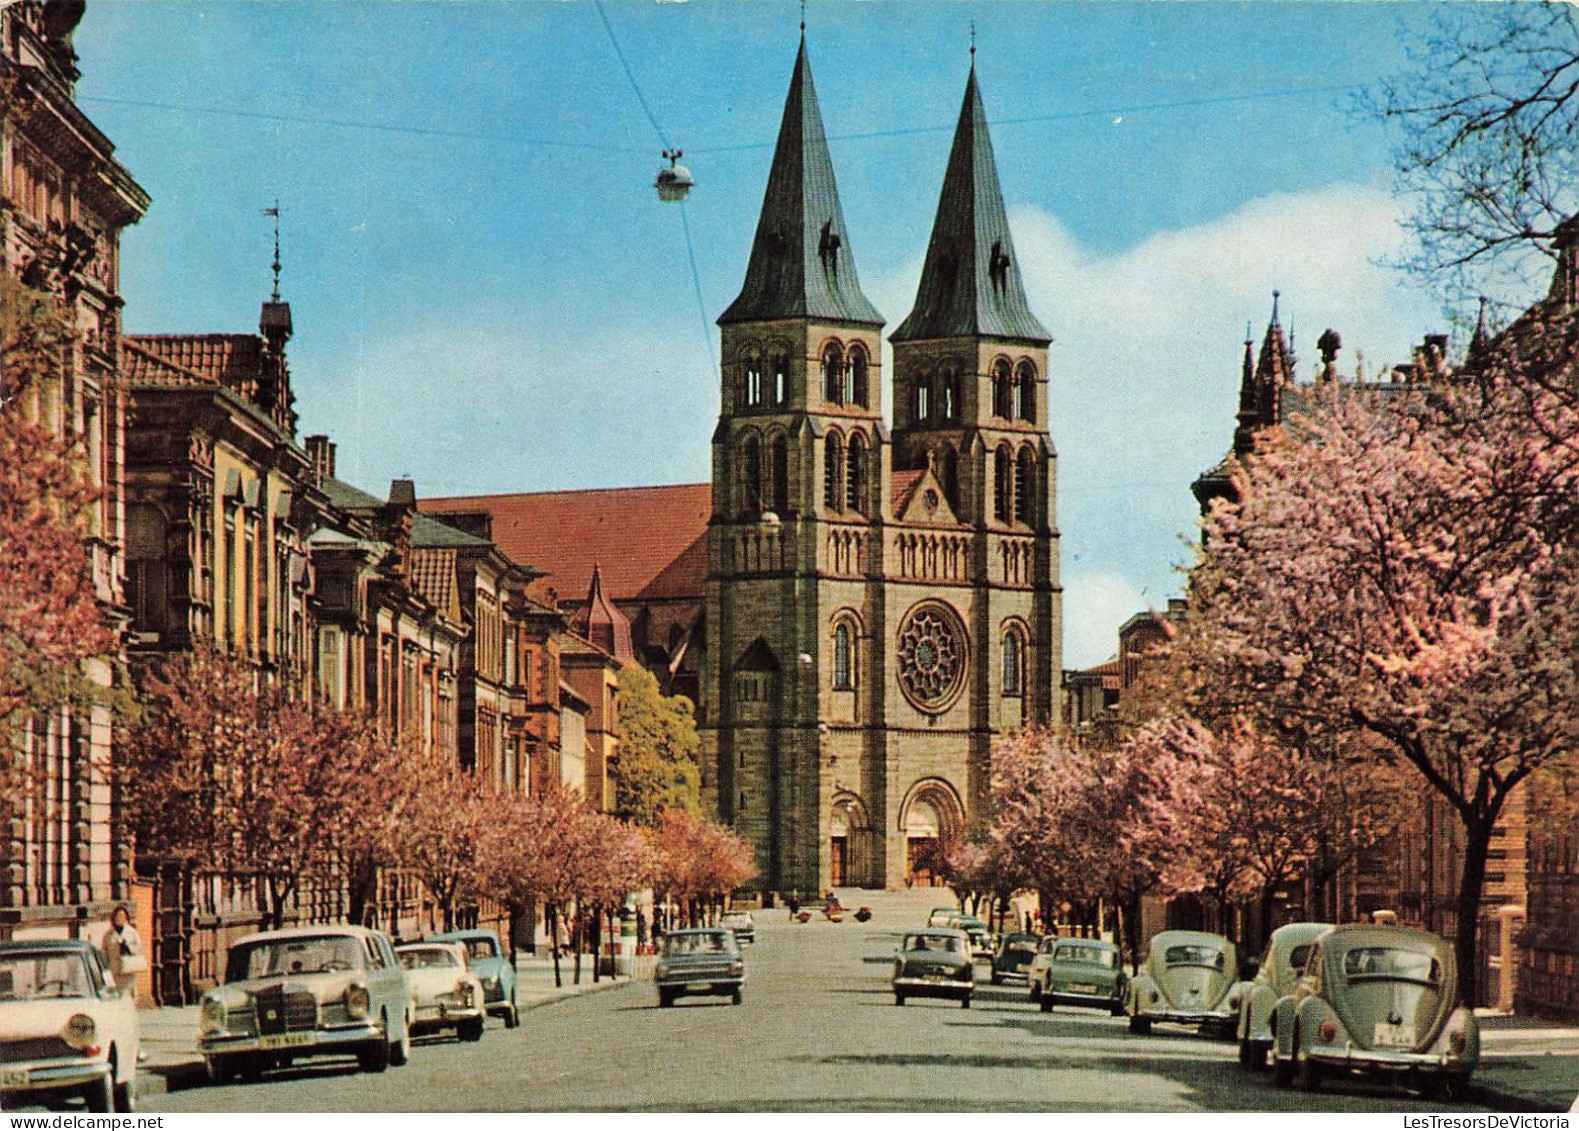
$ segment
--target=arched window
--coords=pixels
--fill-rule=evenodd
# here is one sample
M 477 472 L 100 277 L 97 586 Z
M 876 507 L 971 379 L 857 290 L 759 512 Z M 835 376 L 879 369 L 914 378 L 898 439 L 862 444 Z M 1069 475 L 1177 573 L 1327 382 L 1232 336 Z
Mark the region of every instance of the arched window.
M 868 405 L 868 368 L 866 354 L 858 347 L 852 347 L 845 360 L 846 387 L 845 402 L 864 407 Z
M 842 352 L 836 343 L 830 343 L 823 352 L 822 359 L 824 398 L 829 402 L 839 404 L 844 403 L 844 381 Z
M 1007 419 L 1012 418 L 1012 383 L 1009 363 L 1003 359 L 994 364 L 992 371 L 993 415 Z
M 943 375 L 941 394 L 941 410 L 943 421 L 950 423 L 958 422 L 960 413 L 960 384 L 959 375 L 956 370 L 950 369 Z
M 957 516 L 959 508 L 959 491 L 958 456 L 952 445 L 945 444 L 940 451 L 937 463 L 937 472 L 946 498 Z
M 1036 370 L 1029 362 L 1022 362 L 1018 368 L 1016 389 L 1018 402 L 1016 414 L 1017 419 L 1034 422 L 1036 414 Z
M 1004 696 L 1021 697 L 1024 692 L 1024 669 L 1025 653 L 1023 636 L 1017 627 L 1012 627 L 1005 635 L 1003 641 L 1002 672 L 1002 692 Z
M 846 497 L 847 508 L 858 513 L 865 513 L 866 508 L 868 452 L 866 440 L 861 432 L 854 432 L 850 438 L 847 450 Z
M 778 436 L 772 441 L 770 470 L 772 481 L 772 509 L 781 516 L 787 512 L 789 499 L 788 468 L 788 453 L 787 440 L 782 436 Z
M 994 515 L 999 522 L 1008 522 L 1011 515 L 1012 475 L 1012 455 L 1006 444 L 996 451 L 994 463 Z
M 914 388 L 915 417 L 918 423 L 930 422 L 932 411 L 930 380 L 924 376 L 917 376 Z
M 1014 517 L 1016 522 L 1032 525 L 1034 512 L 1034 460 L 1029 447 L 1022 447 L 1015 462 L 1014 501 Z
M 755 434 L 749 434 L 743 442 L 741 456 L 742 509 L 749 512 L 759 509 L 762 496 L 762 466 L 760 441 Z
M 747 361 L 745 376 L 745 402 L 748 407 L 757 407 L 762 404 L 763 394 L 763 376 L 761 358 L 753 356 Z
M 787 356 L 781 353 L 773 355 L 771 367 L 773 386 L 773 402 L 777 405 L 787 404 L 789 372 L 789 364 Z
M 855 686 L 855 666 L 853 660 L 853 634 L 849 620 L 842 620 L 835 626 L 833 646 L 833 685 L 836 690 L 853 690 Z
M 824 506 L 831 510 L 838 510 L 843 500 L 843 475 L 844 467 L 842 439 L 837 432 L 828 434 L 825 443 L 824 487 Z

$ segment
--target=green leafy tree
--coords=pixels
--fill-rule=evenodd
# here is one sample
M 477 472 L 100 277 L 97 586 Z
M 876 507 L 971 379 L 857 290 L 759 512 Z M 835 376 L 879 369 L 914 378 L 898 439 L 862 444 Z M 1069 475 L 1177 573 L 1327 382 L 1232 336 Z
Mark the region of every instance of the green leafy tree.
M 682 696 L 663 696 L 654 675 L 636 665 L 628 665 L 621 671 L 619 689 L 620 748 L 616 803 L 619 815 L 644 828 L 659 828 L 664 810 L 675 809 L 697 816 L 701 814 L 699 757 L 700 742 L 690 701 Z

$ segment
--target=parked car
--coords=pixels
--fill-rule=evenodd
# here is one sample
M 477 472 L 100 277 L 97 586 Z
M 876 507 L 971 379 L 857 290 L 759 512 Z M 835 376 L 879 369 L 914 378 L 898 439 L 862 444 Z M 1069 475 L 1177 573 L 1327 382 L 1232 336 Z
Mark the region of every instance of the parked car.
M 1003 936 L 993 954 L 991 981 L 997 986 L 1007 979 L 1026 979 L 1028 970 L 1041 940 L 1039 935 L 1020 932 L 1013 932 Z
M 131 1112 L 135 1107 L 139 1028 L 134 993 L 114 988 L 93 945 L 77 940 L 0 942 L 0 1107 L 77 1095 L 84 1099 L 90 1112 Z
M 427 941 L 396 946 L 396 954 L 405 970 L 412 997 L 412 1015 L 410 1029 L 412 1036 L 454 1028 L 459 1040 L 480 1041 L 485 1027 L 484 992 L 481 981 L 468 966 L 465 947 L 459 943 Z
M 733 1004 L 740 1005 L 746 976 L 744 957 L 733 931 L 722 927 L 675 930 L 666 934 L 655 974 L 659 1007 L 668 1008 L 681 996 L 706 995 L 723 995 L 731 997 Z
M 737 940 L 742 943 L 754 943 L 754 920 L 749 911 L 728 911 L 722 916 L 720 925 L 734 931 Z
M 1277 1000 L 1292 993 L 1305 968 L 1313 942 L 1332 927 L 1330 923 L 1291 923 L 1274 931 L 1252 977 L 1236 986 L 1234 994 L 1240 1004 L 1236 1034 L 1239 1044 L 1239 1059 L 1242 1066 L 1255 1069 L 1264 1068 L 1273 1043 L 1272 1020 Z
M 963 1008 L 969 1008 L 974 985 L 974 970 L 968 936 L 961 930 L 949 928 L 927 928 L 906 932 L 896 955 L 892 983 L 896 1006 L 903 1006 L 908 997 L 939 997 L 959 1000 Z
M 929 914 L 926 925 L 930 927 L 948 927 L 950 918 L 961 914 L 958 908 L 951 906 L 933 908 Z
M 388 938 L 382 932 L 354 926 L 320 926 L 254 933 L 235 942 L 228 952 L 224 982 L 202 996 L 198 1044 L 214 1083 L 255 1078 L 268 1068 L 310 1056 L 354 1054 L 364 1072 L 383 1072 L 388 1065 L 404 1065 L 409 1057 L 412 1004 L 409 982 Z
M 973 960 L 991 962 L 994 952 L 993 936 L 988 924 L 978 918 L 967 916 L 960 918 L 953 924 L 953 928 L 964 932 L 969 939 L 970 951 Z
M 469 929 L 447 932 L 427 937 L 431 942 L 458 942 L 466 947 L 468 965 L 481 981 L 484 993 L 484 1006 L 487 1014 L 502 1017 L 506 1028 L 515 1028 L 519 1023 L 519 1013 L 515 995 L 517 976 L 512 957 L 501 943 L 499 936 L 493 930 Z
M 1027 970 L 1027 978 L 1029 985 L 1029 999 L 1033 1004 L 1039 1002 L 1043 982 L 1057 942 L 1057 936 L 1048 935 L 1041 938 L 1034 956 Z
M 1158 933 L 1152 940 L 1146 962 L 1130 984 L 1126 1004 L 1131 1033 L 1148 1033 L 1154 1021 L 1167 1021 L 1229 1030 L 1236 1019 L 1237 1002 L 1231 1000 L 1231 991 L 1236 983 L 1237 967 L 1236 947 L 1224 937 L 1206 932 L 1173 930 Z
M 1462 1094 L 1479 1060 L 1480 1037 L 1473 1011 L 1460 1003 L 1458 978 L 1452 946 L 1433 933 L 1416 929 L 1360 924 L 1335 928 L 1316 939 L 1294 992 L 1277 1001 L 1274 1019 L 1274 1080 L 1280 1087 L 1295 1082 L 1314 1092 L 1328 1075 L 1363 1072 L 1421 1086 L 1445 1099 Z
M 1114 1017 L 1124 1013 L 1124 996 L 1127 979 L 1120 965 L 1118 947 L 1112 943 L 1098 939 L 1064 937 L 1054 939 L 1048 963 L 1044 966 L 1038 998 L 1042 1012 L 1050 1012 L 1055 1005 L 1060 1004 L 1107 1009 Z

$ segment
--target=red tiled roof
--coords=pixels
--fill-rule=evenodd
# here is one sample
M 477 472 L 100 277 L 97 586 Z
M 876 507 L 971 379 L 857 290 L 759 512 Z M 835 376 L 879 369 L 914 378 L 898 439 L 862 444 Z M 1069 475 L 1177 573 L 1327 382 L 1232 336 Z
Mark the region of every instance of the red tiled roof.
M 699 484 L 435 498 L 421 499 L 419 507 L 423 512 L 485 511 L 493 515 L 492 535 L 499 548 L 514 561 L 540 568 L 550 575 L 544 580 L 565 601 L 578 601 L 589 592 L 594 563 L 601 564 L 602 580 L 610 598 L 617 600 L 702 597 L 706 574 L 706 532 L 711 513 L 711 485 Z
M 191 369 L 166 359 L 134 338 L 122 337 L 121 344 L 120 370 L 126 381 L 135 386 L 190 386 L 212 384 L 210 380 Z
M 456 551 L 452 549 L 434 548 L 412 548 L 409 559 L 412 586 L 417 592 L 442 612 L 449 612 L 455 596 L 456 564 L 455 559 Z
M 263 341 L 253 334 L 202 334 L 198 335 L 137 335 L 122 339 L 129 345 L 139 347 L 163 361 L 191 372 L 204 380 L 234 388 L 249 380 L 257 380 L 261 373 Z
M 895 516 L 901 515 L 908 504 L 917 484 L 925 473 L 922 469 L 913 470 L 894 470 L 891 475 L 891 496 Z

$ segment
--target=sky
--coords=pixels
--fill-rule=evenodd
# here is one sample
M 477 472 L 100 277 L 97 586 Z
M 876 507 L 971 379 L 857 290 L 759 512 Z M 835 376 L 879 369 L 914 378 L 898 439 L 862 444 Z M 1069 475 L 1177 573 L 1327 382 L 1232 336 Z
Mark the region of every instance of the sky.
M 800 4 L 773 0 L 531 0 L 426 3 L 419 0 L 91 0 L 77 36 L 80 102 L 154 201 L 147 217 L 123 236 L 122 289 L 127 333 L 250 332 L 271 286 L 272 204 L 281 204 L 282 286 L 296 325 L 289 351 L 302 434 L 327 433 L 338 443 L 340 476 L 378 494 L 403 475 L 425 496 L 706 481 L 719 402 L 716 317 L 740 290 L 797 45 Z M 892 332 L 912 303 L 976 37 L 976 65 L 1028 297 L 1049 332 L 1050 431 L 1057 450 L 1067 668 L 1090 666 L 1113 654 L 1121 622 L 1179 592 L 1198 513 L 1188 484 L 1231 443 L 1245 328 L 1261 338 L 1276 288 L 1307 380 L 1325 327 L 1342 333 L 1344 372 L 1404 362 L 1425 333 L 1448 328 L 1442 309 L 1383 261 L 1405 248 L 1383 132 L 1352 108 L 1353 92 L 1400 67 L 1431 17 L 1430 5 L 1387 3 L 1128 3 L 808 0 L 805 35 L 859 278 Z M 667 146 L 680 147 L 697 184 L 685 206 L 659 203 L 651 185 Z

